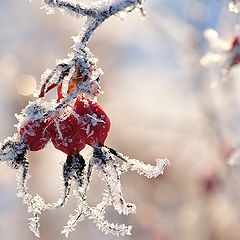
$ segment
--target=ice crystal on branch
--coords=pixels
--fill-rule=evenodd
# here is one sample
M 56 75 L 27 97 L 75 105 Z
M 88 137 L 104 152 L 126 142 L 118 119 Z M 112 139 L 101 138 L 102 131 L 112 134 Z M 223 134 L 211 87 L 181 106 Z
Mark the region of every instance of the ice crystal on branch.
M 97 97 L 100 93 L 100 81 L 103 71 L 97 67 L 97 60 L 87 47 L 88 40 L 96 29 L 108 18 L 121 12 L 128 13 L 138 8 L 143 15 L 142 0 L 129 0 L 101 1 L 94 4 L 85 5 L 77 1 L 43 0 L 43 7 L 51 14 L 58 8 L 64 13 L 79 17 L 83 16 L 88 17 L 82 31 L 78 36 L 73 38 L 74 42 L 73 51 L 66 59 L 56 61 L 56 66 L 51 70 L 47 69 L 42 76 L 39 89 L 35 94 L 36 100 L 28 104 L 17 117 L 18 121 L 16 134 L 11 138 L 7 138 L 0 147 L 0 158 L 2 162 L 17 170 L 17 183 L 18 191 L 17 195 L 28 207 L 28 212 L 32 214 L 29 225 L 31 231 L 39 238 L 39 216 L 43 211 L 55 209 L 64 206 L 68 200 L 71 188 L 76 198 L 77 206 L 74 214 L 69 216 L 67 223 L 62 232 L 67 237 L 69 233 L 75 230 L 78 222 L 88 218 L 104 233 L 118 236 L 130 235 L 132 227 L 124 224 L 110 223 L 105 219 L 106 207 L 111 206 L 120 214 L 133 214 L 137 211 L 135 204 L 125 201 L 121 183 L 121 175 L 129 170 L 135 171 L 139 174 L 151 178 L 156 177 L 163 173 L 164 169 L 170 162 L 166 159 L 157 159 L 156 167 L 127 157 L 113 149 L 106 146 L 105 142 L 111 125 L 109 118 L 97 101 Z M 55 148 L 67 154 L 67 159 L 63 166 L 62 173 L 63 184 L 60 198 L 54 203 L 47 203 L 38 195 L 33 196 L 27 192 L 27 181 L 30 176 L 28 172 L 29 163 L 26 155 L 28 151 L 38 151 L 43 149 L 50 140 Z M 93 171 L 97 171 L 104 184 L 102 201 L 95 206 L 89 206 L 87 195 Z M 93 152 L 91 159 L 84 158 L 79 152 L 87 145 L 92 146 Z M 58 89 L 56 98 L 49 100 L 45 96 L 54 88 Z M 119 164 L 115 157 L 121 160 Z

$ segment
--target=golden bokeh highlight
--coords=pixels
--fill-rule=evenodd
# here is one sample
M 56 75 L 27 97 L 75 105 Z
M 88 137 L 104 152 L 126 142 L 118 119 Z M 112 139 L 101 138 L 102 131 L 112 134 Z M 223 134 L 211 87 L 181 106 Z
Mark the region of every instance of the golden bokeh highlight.
M 34 77 L 30 75 L 22 75 L 21 77 L 16 80 L 16 88 L 18 93 L 24 96 L 28 96 L 32 94 L 36 89 L 36 81 Z

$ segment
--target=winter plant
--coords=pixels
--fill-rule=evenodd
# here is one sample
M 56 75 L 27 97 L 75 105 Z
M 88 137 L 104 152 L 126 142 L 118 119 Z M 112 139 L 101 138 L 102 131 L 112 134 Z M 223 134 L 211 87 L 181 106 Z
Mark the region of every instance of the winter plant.
M 120 179 L 122 174 L 130 170 L 134 171 L 149 178 L 156 177 L 163 173 L 164 167 L 170 164 L 167 159 L 157 159 L 155 167 L 137 160 L 127 157 L 104 144 L 106 138 L 110 129 L 110 119 L 98 103 L 97 98 L 100 93 L 100 80 L 103 74 L 102 70 L 97 67 L 97 60 L 87 47 L 88 41 L 95 30 L 108 18 L 119 13 L 128 13 L 138 9 L 143 14 L 143 0 L 125 0 L 103 1 L 87 5 L 74 1 L 50 0 L 42 0 L 43 6 L 49 14 L 54 13 L 56 9 L 60 9 L 61 13 L 68 14 L 78 17 L 86 16 L 86 22 L 81 32 L 74 40 L 73 52 L 65 59 L 57 61 L 53 70 L 48 70 L 43 74 L 39 89 L 35 94 L 36 100 L 28 104 L 17 117 L 18 121 L 16 134 L 12 137 L 8 137 L 3 143 L 0 150 L 1 162 L 5 163 L 17 171 L 18 195 L 28 207 L 28 212 L 33 214 L 30 220 L 30 230 L 39 237 L 39 216 L 43 211 L 63 207 L 68 199 L 72 184 L 74 188 L 73 193 L 76 197 L 77 201 L 76 214 L 70 216 L 62 232 L 67 237 L 69 233 L 75 230 L 77 223 L 87 218 L 91 219 L 101 231 L 107 234 L 120 235 L 130 235 L 132 227 L 124 224 L 117 224 L 109 223 L 105 218 L 106 206 L 112 206 L 120 214 L 126 214 L 135 213 L 136 209 L 135 205 L 124 200 Z M 68 155 L 62 171 L 63 184 L 60 199 L 55 203 L 46 203 L 43 198 L 38 195 L 32 196 L 27 190 L 27 186 L 29 162 L 27 156 L 28 151 L 38 151 L 43 149 L 50 140 L 55 148 Z M 89 206 L 87 199 L 87 194 L 93 171 L 97 171 L 104 183 L 104 189 L 102 201 L 95 206 Z M 93 150 L 92 157 L 84 159 L 80 152 L 87 145 L 91 146 Z M 56 99 L 47 100 L 46 94 L 56 88 Z M 118 163 L 115 158 L 119 159 Z

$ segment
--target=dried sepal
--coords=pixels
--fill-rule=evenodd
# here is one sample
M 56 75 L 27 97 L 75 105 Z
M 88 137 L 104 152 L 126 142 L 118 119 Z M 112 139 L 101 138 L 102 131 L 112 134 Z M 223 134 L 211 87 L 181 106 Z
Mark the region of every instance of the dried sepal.
M 120 153 L 115 150 L 111 148 L 108 148 L 110 152 L 116 156 L 124 162 L 119 170 L 124 173 L 125 172 L 129 169 L 133 171 L 137 171 L 139 175 L 143 175 L 148 178 L 155 178 L 163 174 L 165 167 L 170 165 L 170 161 L 166 158 L 161 159 L 161 158 L 156 159 L 156 165 L 154 166 L 149 164 L 145 164 L 145 163 L 136 159 L 130 159 L 129 157 L 125 156 L 121 153 Z
M 99 171 L 101 175 L 101 177 L 105 184 L 105 190 L 109 195 L 112 201 L 112 204 L 115 210 L 120 214 L 128 215 L 136 212 L 136 208 L 135 204 L 125 202 L 123 194 L 120 179 L 120 174 L 117 168 L 117 166 L 115 160 L 111 154 L 107 151 L 106 152 L 106 148 L 101 148 L 101 150 L 99 149 L 96 151 L 101 151 L 101 154 L 103 154 L 100 159 L 96 159 L 97 155 L 99 155 L 100 154 L 95 154 L 95 160 L 98 166 Z M 104 159 L 104 161 L 101 160 Z
M 105 218 L 102 209 L 96 208 L 88 208 L 86 212 L 87 217 L 92 220 L 95 225 L 96 225 L 98 229 L 106 234 L 111 234 L 116 236 L 120 236 L 131 235 L 132 226 L 128 226 L 124 224 L 119 224 L 109 223 Z
M 118 236 L 130 235 L 131 233 L 132 226 L 127 226 L 124 224 L 109 223 L 105 218 L 106 212 L 106 208 L 111 205 L 120 214 L 128 214 L 137 212 L 135 204 L 125 202 L 123 195 L 121 183 L 120 179 L 120 175 L 130 169 L 146 176 L 147 177 L 156 177 L 161 174 L 163 174 L 164 169 L 170 162 L 166 159 L 157 159 L 157 165 L 153 166 L 134 159 L 130 159 L 113 149 L 105 147 L 101 147 L 94 150 L 92 158 L 87 162 L 82 175 L 81 174 L 82 182 L 81 180 L 82 185 L 80 187 L 75 177 L 75 187 L 74 194 L 77 200 L 76 215 L 70 215 L 67 223 L 62 232 L 68 238 L 69 233 L 75 230 L 77 223 L 85 219 L 86 217 L 92 220 L 97 227 L 106 234 L 112 234 Z M 104 184 L 102 201 L 94 207 L 88 205 L 87 200 L 87 191 L 91 178 L 91 174 L 93 170 L 96 170 L 99 174 Z M 113 154 L 123 160 L 123 164 L 117 164 L 113 156 Z M 70 173 L 73 170 L 69 169 Z
M 27 167 L 23 165 L 23 166 L 18 169 L 18 173 L 16 174 L 17 178 L 17 188 L 18 192 L 17 193 L 17 197 L 21 198 L 23 203 L 27 205 L 28 209 L 28 213 L 32 213 L 33 217 L 29 218 L 29 229 L 34 233 L 36 237 L 40 237 L 39 229 L 40 225 L 39 221 L 40 217 L 39 216 L 43 211 L 47 209 L 47 206 L 44 201 L 43 198 L 38 195 L 32 196 L 32 195 L 28 193 L 26 185 L 27 181 L 30 177 L 29 173 L 28 172 L 28 164 Z

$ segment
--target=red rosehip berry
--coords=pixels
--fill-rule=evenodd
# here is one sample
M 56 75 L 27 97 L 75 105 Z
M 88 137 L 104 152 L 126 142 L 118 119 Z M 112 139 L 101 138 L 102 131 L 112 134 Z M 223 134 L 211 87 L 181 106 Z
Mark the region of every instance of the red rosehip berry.
M 35 120 L 37 121 L 28 121 L 23 124 L 24 125 L 20 127 L 20 131 L 19 131 L 21 136 L 21 140 L 28 146 L 28 150 L 33 151 L 37 151 L 43 149 L 49 140 L 50 138 L 50 134 L 48 128 L 48 123 L 47 123 L 43 121 Z
M 77 132 L 81 137 L 82 140 L 87 144 L 95 148 L 95 147 L 99 147 L 103 146 L 106 138 L 110 129 L 110 120 L 106 114 L 98 103 L 93 101 L 93 100 L 82 98 L 78 98 L 75 103 L 73 109 L 73 114 L 77 121 Z
M 68 155 L 74 155 L 79 153 L 85 146 L 86 145 L 79 134 L 77 132 L 77 122 L 74 116 L 70 114 L 66 119 L 58 117 L 58 118 L 53 119 L 50 128 L 51 136 L 51 140 L 53 144 L 56 149 L 60 150 Z

